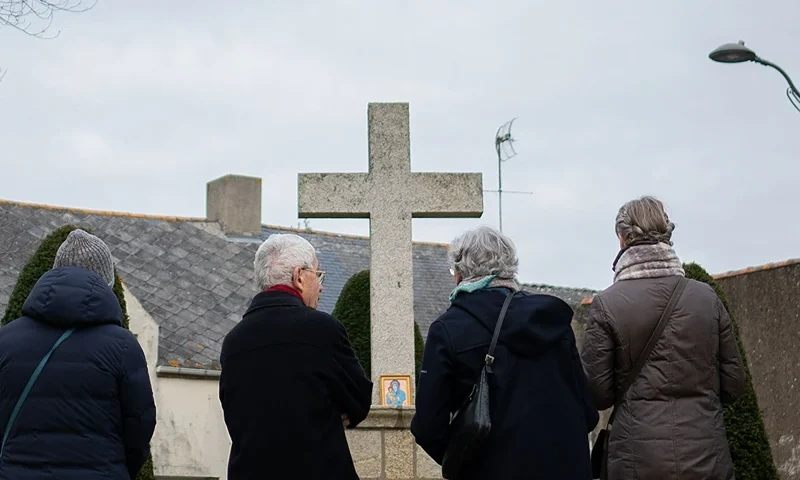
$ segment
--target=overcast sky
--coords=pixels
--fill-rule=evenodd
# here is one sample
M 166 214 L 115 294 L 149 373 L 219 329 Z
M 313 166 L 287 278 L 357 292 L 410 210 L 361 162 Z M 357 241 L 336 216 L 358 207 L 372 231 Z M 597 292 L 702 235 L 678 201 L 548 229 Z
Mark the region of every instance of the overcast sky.
M 99 1 L 92 10 L 79 14 L 56 14 L 50 33 L 61 32 L 54 40 L 32 38 L 10 28 L 0 28 L 0 67 L 8 70 L 0 86 L 0 199 L 76 207 L 178 216 L 205 216 L 205 182 L 229 173 L 263 177 L 263 223 L 297 227 L 296 175 L 300 172 L 358 172 L 367 170 L 366 112 L 368 102 L 410 102 L 412 169 L 421 171 L 484 172 L 484 189 L 497 189 L 497 166 L 493 143 L 496 127 L 516 116 L 517 156 L 504 164 L 504 188 L 534 193 L 504 196 L 504 229 L 519 246 L 522 281 L 602 289 L 611 282 L 611 264 L 618 247 L 612 227 L 616 211 L 624 201 L 648 193 L 664 199 L 677 226 L 673 239 L 683 261 L 697 261 L 713 273 L 800 256 L 800 224 L 797 220 L 800 141 L 800 114 L 787 102 L 785 81 L 778 73 L 755 64 L 725 65 L 709 61 L 707 53 L 720 44 L 742 39 L 763 57 L 778 63 L 800 84 L 800 3 L 795 0 L 681 2 L 592 2 L 573 0 L 356 2 L 352 1 L 217 2 Z M 414 239 L 447 243 L 462 230 L 483 223 L 497 226 L 497 194 L 486 193 L 482 219 L 414 220 Z M 310 220 L 313 229 L 367 235 L 367 220 Z

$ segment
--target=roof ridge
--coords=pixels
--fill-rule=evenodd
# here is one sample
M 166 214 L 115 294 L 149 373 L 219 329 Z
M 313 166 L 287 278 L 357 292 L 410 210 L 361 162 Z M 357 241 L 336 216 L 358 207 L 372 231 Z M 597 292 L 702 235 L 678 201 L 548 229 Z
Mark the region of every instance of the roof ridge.
M 0 205 L 18 206 L 28 208 L 35 208 L 53 211 L 59 211 L 76 214 L 101 215 L 99 216 L 134 218 L 139 219 L 152 220 L 196 222 L 205 222 L 216 223 L 201 217 L 189 217 L 133 213 L 129 212 L 90 209 L 82 208 L 61 206 L 29 202 L 23 202 L 0 199 Z M 335 237 L 340 238 L 348 238 L 365 240 L 369 240 L 369 236 L 339 233 L 266 224 L 262 224 L 262 228 L 296 232 Z M 430 242 L 421 241 L 412 241 L 413 245 L 440 247 L 449 248 L 449 243 Z
M 35 208 L 54 211 L 61 211 L 71 213 L 132 218 L 156 220 L 173 221 L 207 222 L 208 220 L 204 218 L 146 214 L 142 214 L 127 212 L 104 210 L 100 210 L 52 205 L 38 203 L 13 201 L 0 199 L 0 205 L 18 206 L 28 208 Z
M 751 273 L 770 270 L 793 265 L 800 264 L 800 258 L 795 258 L 777 262 L 773 262 L 757 266 L 746 267 L 742 269 L 728 271 L 713 275 L 712 276 L 715 280 L 728 278 Z

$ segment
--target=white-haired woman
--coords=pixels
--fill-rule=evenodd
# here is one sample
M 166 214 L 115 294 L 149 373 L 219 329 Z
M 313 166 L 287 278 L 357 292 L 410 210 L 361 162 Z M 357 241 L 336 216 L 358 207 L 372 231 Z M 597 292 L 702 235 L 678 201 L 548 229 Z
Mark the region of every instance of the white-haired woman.
M 653 479 L 710 480 L 735 478 L 723 421 L 722 405 L 740 398 L 744 390 L 745 378 L 729 317 L 721 301 L 708 284 L 685 279 L 682 264 L 672 247 L 671 235 L 674 229 L 662 202 L 652 197 L 643 197 L 623 204 L 618 213 L 615 228 L 621 248 L 614 262 L 614 284 L 593 299 L 581 355 L 597 407 L 603 410 L 618 404 L 608 445 L 607 479 Z M 652 335 L 655 343 L 637 375 L 629 376 Z M 671 316 L 667 308 L 673 294 L 675 299 Z M 663 331 L 655 330 L 664 315 Z M 623 391 L 630 376 L 630 387 Z
M 598 421 L 598 414 L 592 403 L 570 325 L 573 313 L 569 305 L 554 296 L 529 294 L 521 291 L 516 279 L 518 261 L 515 247 L 510 239 L 490 227 L 480 227 L 462 234 L 452 242 L 449 255 L 456 286 L 450 297 L 451 307 L 430 326 L 419 380 L 415 416 L 410 427 L 417 443 L 441 465 L 450 439 L 450 418 L 465 402 L 481 372 L 503 304 L 509 295 L 513 295 L 501 327 L 489 381 L 492 428 L 485 444 L 452 479 L 589 479 L 590 471 L 587 437 Z

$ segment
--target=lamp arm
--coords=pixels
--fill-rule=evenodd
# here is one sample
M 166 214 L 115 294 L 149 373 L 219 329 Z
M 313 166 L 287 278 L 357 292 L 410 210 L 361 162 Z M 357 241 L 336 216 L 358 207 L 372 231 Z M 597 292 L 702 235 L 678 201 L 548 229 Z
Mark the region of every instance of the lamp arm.
M 800 91 L 794 85 L 791 79 L 785 71 L 777 65 L 762 58 L 756 57 L 753 61 L 762 65 L 771 67 L 775 69 L 782 74 L 788 83 L 791 89 L 796 95 L 800 95 Z

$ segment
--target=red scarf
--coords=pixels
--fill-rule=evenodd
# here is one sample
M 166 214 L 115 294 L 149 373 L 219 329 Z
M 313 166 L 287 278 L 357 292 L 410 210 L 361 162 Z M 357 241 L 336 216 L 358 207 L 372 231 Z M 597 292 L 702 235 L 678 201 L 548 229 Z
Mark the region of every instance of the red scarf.
M 294 288 L 290 286 L 284 285 L 276 285 L 266 289 L 265 292 L 278 291 L 293 294 L 303 302 L 303 298 L 301 293 Z

